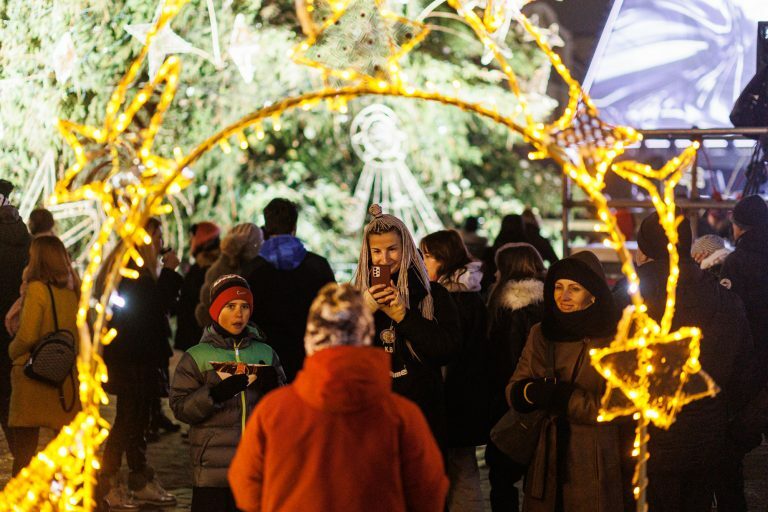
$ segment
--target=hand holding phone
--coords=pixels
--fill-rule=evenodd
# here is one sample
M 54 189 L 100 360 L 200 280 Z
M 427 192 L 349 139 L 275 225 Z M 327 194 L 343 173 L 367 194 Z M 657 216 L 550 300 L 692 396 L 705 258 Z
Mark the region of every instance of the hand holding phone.
M 371 268 L 370 281 L 371 287 L 378 285 L 382 285 L 387 286 L 390 284 L 391 276 L 391 267 L 388 265 L 373 265 Z

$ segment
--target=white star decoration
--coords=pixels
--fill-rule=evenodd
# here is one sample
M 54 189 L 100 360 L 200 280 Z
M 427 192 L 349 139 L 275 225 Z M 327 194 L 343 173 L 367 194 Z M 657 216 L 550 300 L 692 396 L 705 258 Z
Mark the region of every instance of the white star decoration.
M 200 54 L 201 52 L 190 43 L 179 36 L 167 24 L 159 30 L 150 44 L 148 55 L 149 75 L 150 80 L 154 80 L 156 75 L 167 55 L 171 54 L 188 53 Z M 146 23 L 144 24 L 129 24 L 124 27 L 125 31 L 145 44 L 149 31 L 154 27 L 154 23 Z
M 65 82 L 71 76 L 75 66 L 77 56 L 75 48 L 70 32 L 68 31 L 60 38 L 55 47 L 52 56 L 52 66 L 54 70 L 57 81 L 61 83 Z
M 230 57 L 237 67 L 241 75 L 246 83 L 251 83 L 256 69 L 257 55 L 260 50 L 259 37 L 248 25 L 243 14 L 238 14 L 235 19 L 231 34 L 229 50 Z

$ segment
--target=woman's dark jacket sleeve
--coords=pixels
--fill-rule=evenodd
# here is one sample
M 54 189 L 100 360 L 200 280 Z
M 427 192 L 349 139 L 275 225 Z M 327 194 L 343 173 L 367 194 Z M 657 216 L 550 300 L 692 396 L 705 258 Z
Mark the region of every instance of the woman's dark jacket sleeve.
M 459 314 L 455 304 L 446 289 L 439 283 L 431 282 L 431 292 L 434 303 L 434 320 L 427 320 L 421 315 L 420 311 L 408 309 L 404 318 L 398 325 L 398 329 L 410 343 L 414 351 L 419 358 L 427 362 L 441 366 L 447 364 L 458 354 L 461 344 L 461 330 L 459 320 Z

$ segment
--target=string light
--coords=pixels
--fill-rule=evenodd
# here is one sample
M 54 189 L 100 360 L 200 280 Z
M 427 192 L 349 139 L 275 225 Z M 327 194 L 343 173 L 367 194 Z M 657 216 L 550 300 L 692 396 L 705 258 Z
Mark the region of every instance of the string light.
M 591 362 L 608 383 L 597 421 L 608 421 L 620 415 L 632 415 L 638 422 L 633 453 L 637 458 L 634 493 L 641 511 L 645 505 L 648 423 L 668 428 L 685 403 L 717 392 L 715 384 L 701 369 L 699 358 L 700 329 L 686 326 L 670 333 L 675 304 L 675 289 L 679 278 L 674 187 L 696 152 L 696 143 L 658 171 L 634 161 L 611 165 L 629 143 L 639 140 L 640 135 L 629 127 L 610 127 L 599 119 L 597 109 L 537 28 L 521 13 L 516 16 L 569 88 L 569 99 L 562 116 L 548 126 L 533 120 L 513 69 L 487 31 L 498 23 L 498 3 L 483 18 L 456 0 L 448 0 L 494 56 L 517 99 L 514 116 L 501 115 L 497 109 L 460 98 L 461 87 L 454 88 L 455 96 L 443 94 L 427 82 L 426 91 L 407 83 L 398 62 L 428 35 L 428 27 L 387 10 L 382 0 L 376 0 L 375 8 L 389 26 L 406 25 L 413 33 L 408 41 L 397 45 L 388 31 L 389 51 L 385 67 L 374 76 L 352 67 L 336 69 L 306 56 L 321 34 L 344 15 L 352 0 L 331 3 L 332 17 L 291 51 L 293 60 L 321 71 L 324 88 L 281 100 L 248 114 L 202 142 L 186 154 L 176 147 L 170 160 L 152 153 L 153 141 L 177 89 L 180 59 L 169 56 L 154 77 L 122 111 L 130 85 L 137 77 L 153 37 L 176 15 L 187 0 L 167 0 L 141 51 L 109 99 L 102 126 L 96 127 L 58 120 L 59 131 L 75 154 L 75 162 L 56 186 L 51 201 L 57 204 L 93 198 L 107 216 L 90 251 L 76 316 L 81 348 L 77 363 L 82 411 L 0 494 L 0 508 L 19 510 L 93 510 L 94 473 L 101 467 L 95 452 L 110 428 L 99 414 L 99 406 L 108 400 L 102 388 L 108 373 L 95 347 L 112 342 L 118 331 L 106 328 L 119 279 L 138 277 L 137 271 L 126 267 L 137 246 L 152 242 L 143 227 L 149 216 L 167 213 L 164 196 L 190 185 L 193 176 L 184 171 L 215 146 L 230 153 L 229 138 L 237 138 L 240 149 L 248 148 L 245 129 L 255 130 L 257 140 L 264 139 L 263 121 L 269 118 L 274 131 L 279 131 L 281 114 L 297 108 L 308 109 L 326 100 L 339 110 L 350 100 L 364 95 L 395 96 L 441 103 L 483 116 L 522 135 L 533 147 L 531 157 L 552 158 L 587 195 L 597 210 L 598 231 L 607 234 L 607 243 L 618 252 L 622 271 L 628 279 L 632 305 L 625 311 L 611 346 L 590 351 Z M 639 290 L 639 280 L 616 219 L 604 193 L 604 175 L 610 171 L 648 190 L 670 244 L 670 267 L 664 316 L 659 324 L 649 317 Z M 146 108 L 150 97 L 159 90 L 160 96 L 147 128 L 138 131 L 138 159 L 144 170 L 130 185 L 116 179 L 125 172 L 116 147 L 131 142 L 123 138 L 138 111 Z M 108 147 L 112 165 L 106 176 L 74 184 L 91 162 L 79 138 Z M 92 306 L 94 278 L 102 263 L 103 251 L 114 232 L 124 241 Z M 663 196 L 653 187 L 652 179 L 664 182 Z M 347 85 L 331 88 L 328 77 L 337 78 Z M 314 10 L 314 2 L 307 1 L 307 11 Z

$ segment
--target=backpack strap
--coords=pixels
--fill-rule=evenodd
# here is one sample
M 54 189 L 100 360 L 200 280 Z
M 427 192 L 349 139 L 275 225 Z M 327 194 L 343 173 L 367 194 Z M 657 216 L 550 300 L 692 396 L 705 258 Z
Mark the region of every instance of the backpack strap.
M 66 400 L 64 394 L 64 382 L 61 383 L 58 388 L 59 394 L 59 400 L 64 412 L 69 413 L 74 407 L 76 400 L 75 394 L 77 391 L 75 387 L 75 380 L 70 370 L 68 377 L 71 382 L 73 397 L 72 403 L 68 407 L 66 404 Z M 46 283 L 49 294 L 51 300 L 53 317 L 54 319 L 55 331 L 60 331 L 59 326 L 54 295 L 50 284 Z
M 47 282 L 46 284 L 49 294 L 51 300 L 53 317 L 54 319 L 55 330 L 58 331 L 59 329 L 59 325 L 57 315 L 56 306 L 54 298 L 54 296 L 51 285 Z

